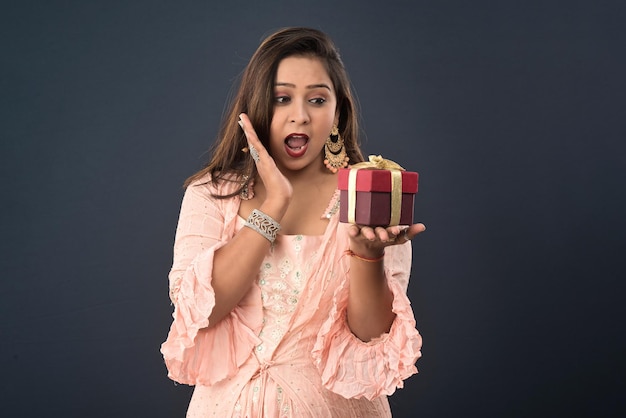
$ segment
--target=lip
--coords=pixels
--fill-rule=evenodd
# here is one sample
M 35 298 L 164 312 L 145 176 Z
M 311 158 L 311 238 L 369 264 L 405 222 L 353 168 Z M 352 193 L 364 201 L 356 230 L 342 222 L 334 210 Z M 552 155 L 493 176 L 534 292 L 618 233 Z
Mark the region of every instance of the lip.
M 306 153 L 308 146 L 309 138 L 307 134 L 301 133 L 293 133 L 288 135 L 285 139 L 284 144 L 285 151 L 290 157 L 294 158 L 298 158 L 302 156 Z M 305 141 L 303 145 L 297 148 L 293 148 L 288 146 L 289 138 L 301 138 Z

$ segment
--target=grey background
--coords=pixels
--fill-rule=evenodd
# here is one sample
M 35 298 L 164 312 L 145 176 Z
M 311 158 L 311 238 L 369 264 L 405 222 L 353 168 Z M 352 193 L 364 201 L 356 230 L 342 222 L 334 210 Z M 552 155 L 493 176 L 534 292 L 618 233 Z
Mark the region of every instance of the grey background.
M 429 230 L 415 242 L 413 275 L 409 291 L 425 344 L 419 370 L 390 400 L 396 417 L 490 417 L 617 416 L 625 412 L 623 268 L 626 158 L 624 111 L 626 61 L 624 53 L 626 7 L 619 1 L 475 1 L 350 2 L 54 1 L 3 2 L 0 11 L 0 171 L 1 175 L 0 306 L 0 415 L 8 417 L 78 417 L 183 416 L 192 390 L 169 382 L 158 350 L 171 322 L 166 280 L 184 179 L 204 163 L 233 82 L 262 38 L 279 27 L 307 25 L 327 31 L 337 42 L 359 98 L 364 130 L 364 153 L 380 154 L 422 174 L 415 215 Z

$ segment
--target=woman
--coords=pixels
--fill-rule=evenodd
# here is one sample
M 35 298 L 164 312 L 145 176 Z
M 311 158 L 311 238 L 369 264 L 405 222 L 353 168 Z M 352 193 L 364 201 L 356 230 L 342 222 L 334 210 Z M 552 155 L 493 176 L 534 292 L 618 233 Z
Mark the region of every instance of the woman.
M 374 228 L 338 223 L 337 169 L 363 160 L 357 141 L 357 119 L 345 69 L 330 38 L 314 29 L 288 28 L 269 36 L 258 48 L 244 72 L 239 90 L 223 125 L 208 166 L 187 180 L 176 236 L 173 266 L 170 275 L 170 296 L 175 307 L 171 330 L 162 348 L 170 379 L 196 387 L 187 413 L 189 417 L 383 417 L 391 415 L 386 397 L 417 371 L 413 363 L 420 357 L 421 340 L 406 293 L 411 264 L 410 239 L 426 229 L 421 223 L 405 227 Z

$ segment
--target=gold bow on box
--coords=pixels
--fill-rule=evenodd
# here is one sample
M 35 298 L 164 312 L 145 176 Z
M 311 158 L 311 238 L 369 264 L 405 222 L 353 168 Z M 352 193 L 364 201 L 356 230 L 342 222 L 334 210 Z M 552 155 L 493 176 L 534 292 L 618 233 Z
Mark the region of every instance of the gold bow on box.
M 354 224 L 356 216 L 356 189 L 357 171 L 360 169 L 372 169 L 387 170 L 391 172 L 391 213 L 389 226 L 394 226 L 399 224 L 401 212 L 402 194 L 402 176 L 401 171 L 405 171 L 405 169 L 393 161 L 385 159 L 381 156 L 369 155 L 369 162 L 363 162 L 351 165 L 348 179 L 348 222 Z

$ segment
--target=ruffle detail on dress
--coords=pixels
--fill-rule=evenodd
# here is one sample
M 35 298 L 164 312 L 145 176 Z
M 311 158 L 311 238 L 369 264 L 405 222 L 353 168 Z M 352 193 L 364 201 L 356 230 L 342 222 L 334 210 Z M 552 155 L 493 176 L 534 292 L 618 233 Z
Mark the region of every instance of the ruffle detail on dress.
M 328 389 L 346 398 L 359 398 L 364 397 L 370 400 L 380 396 L 393 394 L 397 388 L 403 388 L 403 380 L 418 372 L 415 363 L 421 356 L 422 339 L 416 328 L 416 324 L 409 300 L 401 285 L 386 271 L 388 285 L 394 296 L 392 309 L 396 316 L 389 332 L 368 342 L 360 341 L 349 329 L 346 318 L 346 312 L 349 289 L 346 279 L 335 292 L 333 303 L 329 317 L 323 325 L 318 335 L 312 354 L 314 362 L 320 372 L 323 385 Z
M 262 308 L 259 288 L 255 284 L 232 312 L 213 327 L 207 328 L 209 324 L 208 319 L 215 305 L 215 295 L 211 283 L 214 252 L 225 243 L 220 243 L 200 253 L 184 273 L 180 282 L 176 283 L 176 287 L 180 286 L 173 295 L 174 308 L 173 321 L 167 340 L 162 344 L 161 349 L 168 371 L 168 377 L 177 382 L 190 385 L 211 385 L 236 374 L 241 366 L 246 361 L 260 341 L 257 335 L 261 328 Z

